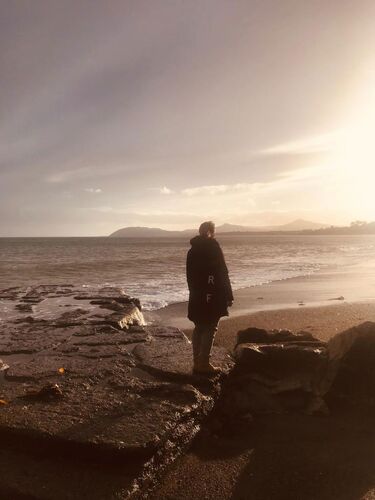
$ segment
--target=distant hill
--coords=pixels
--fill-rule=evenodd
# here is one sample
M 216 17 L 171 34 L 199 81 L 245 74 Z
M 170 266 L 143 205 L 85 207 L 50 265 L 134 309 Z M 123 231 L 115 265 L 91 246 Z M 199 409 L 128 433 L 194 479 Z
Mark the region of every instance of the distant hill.
M 327 235 L 368 235 L 375 234 L 375 222 L 355 221 L 348 226 L 331 226 L 315 230 L 306 230 L 299 232 L 302 234 Z
M 188 233 L 185 231 L 172 231 L 164 230 L 159 228 L 141 227 L 126 227 L 121 229 L 120 229 L 109 235 L 111 237 L 136 237 L 140 238 L 145 237 L 163 237 L 180 236 Z M 194 234 L 194 230 L 191 230 L 191 234 Z
M 229 224 L 224 224 L 216 227 L 216 233 L 231 232 L 262 232 L 285 231 L 291 231 L 312 230 L 329 227 L 327 224 L 317 223 L 300 219 L 299 219 L 283 225 L 273 226 L 245 226 Z
M 246 233 L 251 232 L 269 232 L 313 230 L 329 227 L 326 225 L 307 221 L 300 219 L 283 225 L 275 226 L 246 226 L 230 224 L 224 224 L 216 227 L 216 232 L 221 234 L 224 233 L 235 233 L 242 232 Z M 111 237 L 127 237 L 131 238 L 136 237 L 140 238 L 145 237 L 171 237 L 186 236 L 186 237 L 197 234 L 197 229 L 188 229 L 181 231 L 170 231 L 159 228 L 141 227 L 126 227 L 121 229 L 120 229 L 109 235 Z
M 298 219 L 296 220 L 278 227 L 278 230 L 289 231 L 314 230 L 329 227 L 329 225 L 325 224 L 308 221 L 302 219 Z

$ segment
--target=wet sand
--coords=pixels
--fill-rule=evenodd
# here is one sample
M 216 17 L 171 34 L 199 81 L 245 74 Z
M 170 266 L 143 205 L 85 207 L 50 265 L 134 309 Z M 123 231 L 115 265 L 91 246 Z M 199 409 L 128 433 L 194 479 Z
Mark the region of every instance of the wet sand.
M 232 349 L 234 345 L 237 331 L 252 326 L 263 328 L 288 328 L 294 331 L 307 330 L 324 340 L 347 328 L 366 320 L 375 320 L 375 267 L 353 266 L 344 269 L 328 270 L 304 277 L 290 279 L 234 291 L 235 302 L 230 311 L 230 317 L 221 319 L 216 344 Z M 187 318 L 187 302 L 170 305 L 162 309 L 146 314 L 146 319 L 181 328 L 189 335 L 193 325 Z

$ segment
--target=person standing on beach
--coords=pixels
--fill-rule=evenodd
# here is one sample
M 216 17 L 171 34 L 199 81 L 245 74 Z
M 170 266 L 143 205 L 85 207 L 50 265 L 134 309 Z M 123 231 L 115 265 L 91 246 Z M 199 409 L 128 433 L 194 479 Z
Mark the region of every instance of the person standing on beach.
M 228 316 L 228 309 L 233 303 L 233 294 L 223 253 L 215 237 L 215 224 L 211 221 L 201 223 L 199 230 L 199 235 L 190 240 L 191 247 L 187 255 L 186 270 L 189 292 L 188 317 L 195 325 L 192 338 L 194 366 L 193 370 L 197 373 L 214 374 L 220 370 L 210 363 L 210 353 L 221 316 Z

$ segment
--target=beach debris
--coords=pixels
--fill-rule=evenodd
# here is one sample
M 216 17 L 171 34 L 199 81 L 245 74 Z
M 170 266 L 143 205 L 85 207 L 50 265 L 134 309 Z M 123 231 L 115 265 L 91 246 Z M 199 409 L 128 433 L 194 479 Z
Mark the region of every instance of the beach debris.
M 306 304 L 302 301 L 299 301 L 298 304 L 299 306 L 303 306 Z
M 49 383 L 44 386 L 38 391 L 31 391 L 26 394 L 24 398 L 37 401 L 50 401 L 57 400 L 63 397 L 63 392 L 58 384 Z
M 9 366 L 0 359 L 0 384 L 5 380 L 6 372 L 8 371 L 9 367 Z
M 344 296 L 341 296 L 337 297 L 329 299 L 329 300 L 334 301 L 332 300 L 344 301 L 345 299 L 345 297 Z
M 257 300 L 264 300 L 264 297 L 257 297 Z
M 8 401 L 7 401 L 4 399 L 0 399 L 0 405 L 8 405 L 9 404 Z
M 329 416 L 330 413 L 328 407 L 326 403 L 322 397 L 317 397 L 311 399 L 304 412 L 308 415 L 312 415 Z
M 61 367 L 58 369 L 58 373 L 61 374 L 65 374 L 65 368 Z
M 38 397 L 41 399 L 57 399 L 63 396 L 63 392 L 58 384 L 49 383 L 43 387 L 42 388 L 38 393 Z

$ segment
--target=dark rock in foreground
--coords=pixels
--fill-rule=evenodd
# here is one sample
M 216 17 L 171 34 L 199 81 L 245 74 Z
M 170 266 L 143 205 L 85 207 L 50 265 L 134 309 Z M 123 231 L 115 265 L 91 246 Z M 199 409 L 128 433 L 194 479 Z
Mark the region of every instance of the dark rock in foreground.
M 368 322 L 336 335 L 327 343 L 322 342 L 307 332 L 293 333 L 287 330 L 279 330 L 269 331 L 253 328 L 238 332 L 238 340 L 235 350 L 236 365 L 222 387 L 222 392 L 217 410 L 230 420 L 238 421 L 249 415 L 272 413 L 301 412 L 307 414 L 329 414 L 329 407 L 334 407 L 338 402 L 347 406 L 375 407 L 375 323 Z
M 2 476 L 1 487 L 26 495 L 33 495 L 37 498 L 124 498 L 138 494 L 151 483 L 167 464 L 171 462 L 191 440 L 198 430 L 201 419 L 213 406 L 219 387 L 218 379 L 207 379 L 191 375 L 191 345 L 183 333 L 177 329 L 145 325 L 138 301 L 125 295 L 122 290 L 110 288 L 76 290 L 73 286 L 49 286 L 30 287 L 27 291 L 12 289 L 0 291 L 0 353 L 2 360 L 0 367 L 0 434 L 1 442 L 0 467 L 5 472 L 12 456 L 19 465 L 19 475 L 12 470 Z M 215 349 L 214 360 L 224 368 L 231 360 L 223 350 Z M 22 467 L 31 468 L 35 479 L 28 482 L 22 474 Z
M 328 381 L 330 372 L 326 345 L 307 332 L 302 332 L 295 334 L 287 330 L 268 331 L 255 328 L 250 328 L 238 333 L 238 340 L 235 352 L 236 366 L 226 384 L 223 396 L 224 405 L 234 413 L 241 414 L 281 413 L 291 411 L 302 411 L 308 413 L 327 412 L 323 397 L 329 387 Z
M 366 322 L 362 324 L 345 331 L 332 338 L 328 343 L 328 351 L 331 363 L 335 366 L 335 378 L 328 396 L 335 400 L 345 404 L 375 408 L 375 323 L 371 322 Z

